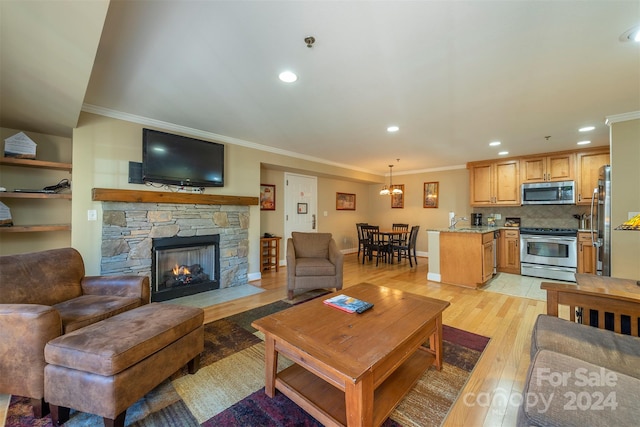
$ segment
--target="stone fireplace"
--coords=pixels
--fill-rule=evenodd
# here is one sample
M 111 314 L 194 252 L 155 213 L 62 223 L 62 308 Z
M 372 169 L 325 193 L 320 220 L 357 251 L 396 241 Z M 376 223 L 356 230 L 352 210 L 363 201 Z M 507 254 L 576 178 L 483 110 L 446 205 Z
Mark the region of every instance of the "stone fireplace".
M 102 201 L 103 216 L 101 258 L 101 275 L 148 275 L 153 284 L 153 239 L 212 236 L 217 234 L 219 240 L 217 250 L 219 261 L 219 268 L 214 267 L 213 277 L 218 276 L 218 288 L 224 288 L 248 284 L 248 248 L 249 204 L 257 204 L 257 198 L 242 198 L 226 196 L 234 201 L 239 200 L 239 204 L 214 204 L 208 200 L 213 196 L 201 195 L 205 202 L 187 203 L 191 195 L 176 195 L 157 192 L 94 189 L 94 200 Z M 151 197 L 158 197 L 168 202 L 108 201 L 112 200 L 145 199 Z M 179 197 L 183 198 L 185 202 L 172 202 Z M 187 260 L 183 264 L 200 264 Z M 116 197 L 110 194 L 117 191 Z
M 187 296 L 219 288 L 220 279 L 219 268 L 219 235 L 206 235 L 204 236 L 182 237 L 172 237 L 152 239 L 151 294 L 151 301 L 164 301 L 180 297 Z

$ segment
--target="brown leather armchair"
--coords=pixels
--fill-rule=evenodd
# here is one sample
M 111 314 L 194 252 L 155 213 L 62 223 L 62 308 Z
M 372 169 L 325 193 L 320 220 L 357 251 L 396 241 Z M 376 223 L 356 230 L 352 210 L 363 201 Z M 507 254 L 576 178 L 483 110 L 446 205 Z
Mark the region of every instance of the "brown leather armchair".
M 53 338 L 148 303 L 150 292 L 149 279 L 145 276 L 86 276 L 82 256 L 72 247 L 24 254 L 0 256 L 0 393 L 31 397 L 35 417 L 46 415 L 48 409 L 44 401 L 44 346 Z
M 344 255 L 338 249 L 335 241 L 330 233 L 312 233 L 292 232 L 292 237 L 287 240 L 287 280 L 288 298 L 293 299 L 296 290 L 301 289 L 335 288 L 337 291 L 343 288 L 343 269 Z

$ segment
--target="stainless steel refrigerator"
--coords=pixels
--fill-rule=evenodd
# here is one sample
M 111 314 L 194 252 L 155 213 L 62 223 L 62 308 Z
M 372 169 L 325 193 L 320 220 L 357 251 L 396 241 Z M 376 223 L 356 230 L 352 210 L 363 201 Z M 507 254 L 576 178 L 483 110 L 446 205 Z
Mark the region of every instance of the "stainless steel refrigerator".
M 611 166 L 607 165 L 600 168 L 598 182 L 598 187 L 594 189 L 591 208 L 592 219 L 595 213 L 596 220 L 592 222 L 592 228 L 591 232 L 593 245 L 596 247 L 597 255 L 597 274 L 604 276 L 611 276 Z

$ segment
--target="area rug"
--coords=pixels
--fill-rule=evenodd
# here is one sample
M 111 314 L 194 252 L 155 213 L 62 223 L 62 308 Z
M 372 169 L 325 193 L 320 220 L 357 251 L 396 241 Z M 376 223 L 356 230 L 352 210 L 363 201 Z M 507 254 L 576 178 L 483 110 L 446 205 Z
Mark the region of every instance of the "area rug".
M 143 398 L 127 411 L 126 425 L 140 427 L 175 426 L 279 426 L 321 426 L 318 422 L 279 392 L 273 400 L 264 395 L 264 345 L 261 334 L 250 325 L 253 320 L 291 307 L 291 301 L 283 300 L 216 321 L 205 325 L 205 346 L 200 369 L 195 375 L 188 375 L 184 368 Z M 401 402 L 385 423 L 384 427 L 420 427 L 440 425 L 465 384 L 488 342 L 488 338 L 444 325 L 443 330 L 444 352 L 444 365 L 442 370 L 429 369 Z M 39 419 L 33 419 L 27 399 L 13 396 L 11 400 L 6 423 L 8 427 L 28 426 L 47 427 L 52 426 L 49 416 Z M 70 420 L 65 425 L 71 427 L 102 425 L 102 420 L 95 416 L 72 411 Z M 281 356 L 277 370 L 282 370 L 292 363 Z

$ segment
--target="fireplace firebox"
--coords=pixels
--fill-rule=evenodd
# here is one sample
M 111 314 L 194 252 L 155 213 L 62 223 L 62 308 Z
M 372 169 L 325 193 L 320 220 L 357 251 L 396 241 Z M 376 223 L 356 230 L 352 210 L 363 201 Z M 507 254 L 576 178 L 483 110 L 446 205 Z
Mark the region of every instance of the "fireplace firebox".
M 176 298 L 195 294 L 220 288 L 220 265 L 219 246 L 220 238 L 218 234 L 201 236 L 156 238 L 152 240 L 152 264 L 151 268 L 152 280 L 151 301 L 165 301 Z

